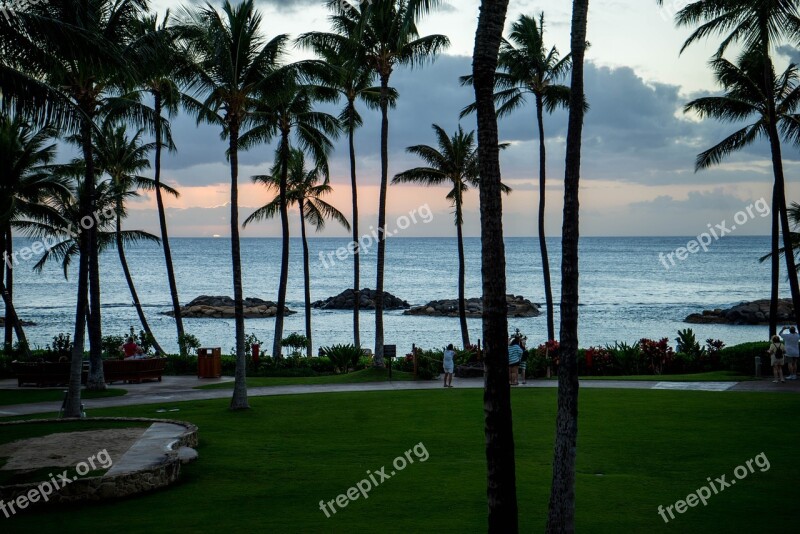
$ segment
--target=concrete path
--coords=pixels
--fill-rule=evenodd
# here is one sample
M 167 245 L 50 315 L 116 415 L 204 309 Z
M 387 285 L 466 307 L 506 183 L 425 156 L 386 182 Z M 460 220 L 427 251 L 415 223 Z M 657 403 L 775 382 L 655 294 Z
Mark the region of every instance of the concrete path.
M 111 386 L 128 390 L 126 396 L 83 400 L 87 412 L 101 408 L 150 404 L 160 404 L 164 405 L 185 401 L 230 398 L 232 391 L 228 389 L 192 389 L 196 386 L 231 381 L 233 377 L 223 377 L 219 379 L 198 379 L 192 376 L 164 376 L 162 382 L 147 382 L 140 384 L 127 384 Z M 800 380 L 774 385 L 770 379 L 743 382 L 696 382 L 593 380 L 581 380 L 581 388 L 649 390 L 653 389 L 670 390 L 773 392 L 785 392 L 800 393 Z M 433 390 L 442 388 L 441 381 L 411 381 L 340 384 L 274 386 L 248 388 L 248 396 L 262 396 L 394 390 Z M 58 411 L 62 401 L 0 406 L 0 417 L 28 415 Z M 454 388 L 483 388 L 483 378 L 463 379 L 456 378 L 453 382 Z M 513 388 L 555 388 L 558 384 L 557 380 L 534 380 Z M 0 389 L 19 389 L 15 380 L 0 380 Z
M 147 469 L 160 466 L 168 459 L 168 455 L 172 450 L 172 444 L 187 431 L 185 426 L 160 422 L 152 424 L 128 450 L 103 476 L 108 477 Z M 186 451 L 184 455 L 192 453 L 192 458 L 196 457 L 196 452 L 192 449 L 183 446 Z

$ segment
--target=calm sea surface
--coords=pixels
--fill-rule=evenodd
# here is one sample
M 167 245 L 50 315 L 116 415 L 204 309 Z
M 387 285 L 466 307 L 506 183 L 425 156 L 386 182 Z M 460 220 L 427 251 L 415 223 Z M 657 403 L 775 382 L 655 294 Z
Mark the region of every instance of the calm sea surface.
M 667 271 L 659 260 L 659 253 L 668 253 L 687 243 L 688 238 L 583 238 L 580 243 L 580 346 L 598 345 L 620 341 L 634 342 L 642 337 L 668 337 L 674 342 L 677 330 L 688 326 L 682 321 L 689 313 L 769 296 L 769 266 L 757 261 L 769 248 L 768 237 L 726 237 L 712 244 L 707 252 L 697 252 Z M 391 238 L 387 243 L 385 290 L 416 305 L 457 296 L 457 259 L 455 238 Z M 15 298 L 21 318 L 38 323 L 26 329 L 31 345 L 45 346 L 59 332 L 72 333 L 76 293 L 75 272 L 66 280 L 59 266 L 51 263 L 41 274 L 32 272 L 33 260 L 15 267 Z M 232 295 L 230 241 L 224 238 L 176 238 L 171 240 L 180 297 L 183 305 L 199 295 Z M 161 246 L 142 243 L 126 251 L 137 289 L 154 332 L 165 350 L 177 352 L 173 319 L 160 313 L 171 307 Z M 412 343 L 425 347 L 440 347 L 449 342 L 460 344 L 459 319 L 403 316 L 401 311 L 385 312 L 386 343 L 396 343 L 400 351 L 408 351 Z M 280 264 L 280 240 L 252 238 L 242 240 L 244 296 L 276 300 Z M 115 250 L 102 255 L 103 335 L 124 333 L 139 325 Z M 508 291 L 536 302 L 544 302 L 538 244 L 534 238 L 509 238 L 506 242 Z M 324 266 L 319 256 L 347 245 L 347 239 L 323 238 L 310 240 L 313 300 L 324 299 L 351 286 L 352 258 Z M 313 310 L 314 346 L 352 342 L 352 312 Z M 304 332 L 303 311 L 302 253 L 299 240 L 292 239 L 288 305 L 299 312 L 286 318 L 285 333 Z M 220 346 L 227 352 L 234 344 L 234 319 L 185 319 L 185 329 L 198 337 L 204 346 Z M 701 341 L 711 337 L 733 344 L 766 337 L 766 326 L 691 325 Z M 480 296 L 480 240 L 466 238 L 467 297 Z M 545 314 L 535 318 L 510 319 L 509 328 L 519 328 L 535 343 L 546 340 Z M 556 330 L 559 323 L 560 239 L 552 238 L 549 245 L 556 306 Z M 246 329 L 271 346 L 274 319 L 247 319 Z M 362 256 L 362 287 L 375 287 L 375 246 Z M 374 341 L 374 313 L 361 311 L 362 344 L 372 348 Z M 482 337 L 480 319 L 469 319 L 472 340 Z M 29 243 L 26 239 L 15 239 L 16 250 Z M 783 278 L 782 297 L 788 292 Z

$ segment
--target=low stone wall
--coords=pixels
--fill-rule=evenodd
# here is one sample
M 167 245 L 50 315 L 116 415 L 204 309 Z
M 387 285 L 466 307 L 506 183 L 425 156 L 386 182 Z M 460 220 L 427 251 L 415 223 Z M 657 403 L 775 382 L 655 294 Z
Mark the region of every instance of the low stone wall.
M 109 477 L 105 476 L 82 478 L 72 481 L 67 485 L 48 496 L 48 502 L 65 503 L 123 498 L 132 495 L 165 487 L 177 481 L 180 473 L 181 459 L 177 451 L 183 447 L 194 447 L 198 444 L 197 426 L 188 422 L 165 419 L 100 417 L 90 419 L 95 421 L 169 423 L 182 426 L 187 430 L 170 444 L 172 450 L 167 453 L 162 464 L 145 469 Z M 32 492 L 40 492 L 39 488 L 44 481 L 34 483 L 0 486 L 0 500 L 8 503 L 20 496 L 26 496 Z M 67 424 L 85 419 L 37 419 L 33 420 L 6 422 L 0 423 L 0 430 L 3 426 L 25 424 L 58 423 Z

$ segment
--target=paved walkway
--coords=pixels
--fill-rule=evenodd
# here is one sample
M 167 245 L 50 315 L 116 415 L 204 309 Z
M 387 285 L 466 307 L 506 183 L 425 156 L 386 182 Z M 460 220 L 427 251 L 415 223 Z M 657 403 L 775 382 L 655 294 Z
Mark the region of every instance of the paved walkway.
M 125 388 L 128 392 L 125 396 L 84 400 L 85 410 L 89 411 L 100 408 L 152 404 L 168 404 L 185 401 L 230 398 L 232 391 L 228 389 L 192 389 L 197 386 L 232 381 L 232 376 L 218 379 L 200 379 L 184 376 L 164 376 L 162 382 L 147 382 L 140 384 L 116 384 L 111 387 Z M 742 382 L 677 382 L 598 380 L 581 380 L 580 388 L 660 390 L 735 391 L 758 392 L 785 392 L 800 393 L 800 380 L 774 385 L 770 379 Z M 430 390 L 443 388 L 441 381 L 407 381 L 341 384 L 299 385 L 258 387 L 248 388 L 248 396 L 263 396 L 345 392 L 400 390 Z M 0 406 L 0 417 L 19 416 L 59 411 L 61 401 Z M 454 388 L 483 388 L 483 378 L 457 379 L 453 381 Z M 557 380 L 533 380 L 517 388 L 557 388 Z M 0 389 L 18 390 L 16 380 L 0 380 Z

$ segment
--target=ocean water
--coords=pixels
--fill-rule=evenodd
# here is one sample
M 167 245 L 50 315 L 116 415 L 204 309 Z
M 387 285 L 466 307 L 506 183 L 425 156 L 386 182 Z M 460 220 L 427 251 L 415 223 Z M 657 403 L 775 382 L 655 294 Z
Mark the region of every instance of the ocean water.
M 682 321 L 689 313 L 769 297 L 769 266 L 757 260 L 770 249 L 768 236 L 742 237 L 727 236 L 703 250 L 668 268 L 658 258 L 687 243 L 688 237 L 587 237 L 580 240 L 580 302 L 579 337 L 581 347 L 667 336 L 673 344 L 678 330 L 690 326 L 700 339 L 721 338 L 728 345 L 767 337 L 765 326 L 688 325 Z M 385 290 L 415 305 L 457 296 L 457 251 L 455 238 L 391 238 L 387 243 Z M 41 274 L 32 272 L 33 260 L 15 266 L 15 300 L 21 318 L 38 323 L 25 329 L 32 346 L 44 346 L 59 332 L 73 332 L 76 294 L 75 270 L 66 280 L 59 265 L 49 264 Z M 227 238 L 175 238 L 171 241 L 181 303 L 185 304 L 199 295 L 232 295 L 230 244 Z M 161 246 L 143 243 L 126 250 L 134 280 L 152 329 L 166 351 L 177 352 L 173 319 L 160 313 L 171 309 Z M 459 319 L 403 316 L 401 311 L 389 311 L 385 313 L 385 342 L 397 345 L 402 354 L 414 344 L 425 347 L 440 347 L 451 342 L 460 346 Z M 277 300 L 280 259 L 280 240 L 267 238 L 242 239 L 244 296 Z M 139 325 L 115 250 L 101 256 L 103 333 L 121 335 Z M 508 238 L 506 244 L 508 292 L 543 304 L 544 298 L 541 265 L 536 238 Z M 310 238 L 313 301 L 335 295 L 351 286 L 352 258 L 331 260 L 328 254 L 349 243 L 345 238 Z M 350 311 L 313 310 L 314 346 L 352 342 L 352 316 Z M 292 239 L 287 305 L 298 312 L 285 320 L 285 333 L 304 332 L 302 251 L 299 239 Z M 234 345 L 234 319 L 184 319 L 185 328 L 207 346 L 219 346 L 227 353 Z M 480 239 L 466 238 L 467 297 L 480 296 Z M 529 338 L 529 346 L 546 340 L 545 314 L 535 318 L 509 319 L 509 329 L 520 328 Z M 556 311 L 555 320 L 557 332 L 560 277 L 560 238 L 548 239 Z M 247 319 L 245 328 L 271 347 L 275 319 Z M 362 253 L 362 287 L 374 287 L 376 247 Z M 372 348 L 374 343 L 374 312 L 361 310 L 362 345 Z M 468 319 L 472 341 L 481 338 L 481 319 Z M 30 243 L 25 239 L 14 239 L 16 251 Z M 787 296 L 786 281 L 782 279 L 781 296 Z

